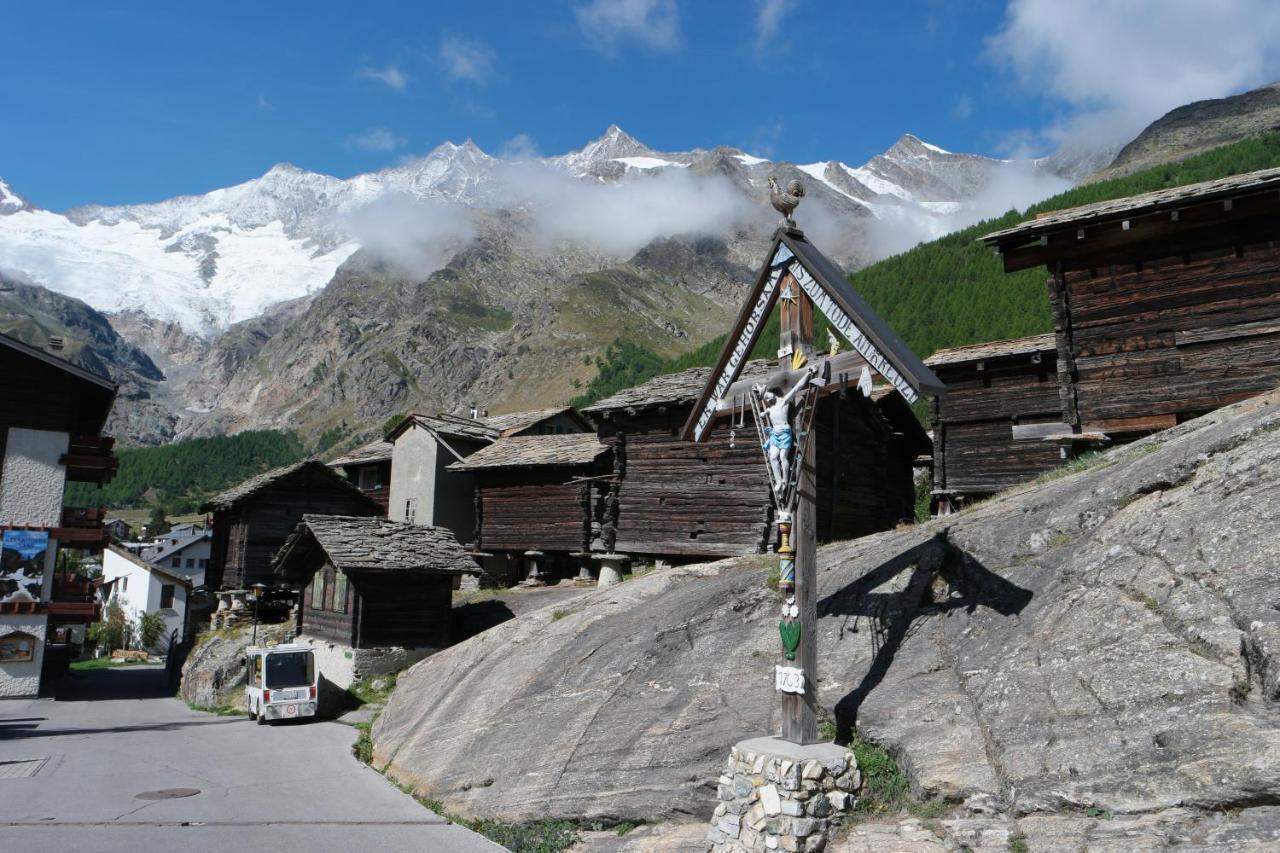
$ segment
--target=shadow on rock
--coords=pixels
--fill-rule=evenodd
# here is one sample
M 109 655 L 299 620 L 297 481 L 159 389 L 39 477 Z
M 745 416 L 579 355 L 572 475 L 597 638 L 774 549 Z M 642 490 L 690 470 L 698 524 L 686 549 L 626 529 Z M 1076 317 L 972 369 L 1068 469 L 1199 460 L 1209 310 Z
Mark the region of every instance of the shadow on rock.
M 1032 599 L 1033 593 L 988 570 L 981 562 L 948 541 L 944 530 L 932 538 L 881 564 L 842 589 L 818 602 L 818 616 L 853 616 L 855 632 L 858 618 L 863 616 L 873 633 L 874 656 L 867 673 L 860 684 L 836 703 L 837 743 L 849 743 L 861 705 L 872 690 L 882 682 L 898 651 L 918 618 L 962 609 L 971 613 L 979 607 L 985 607 L 1007 616 L 1021 612 Z M 894 592 L 875 591 L 907 570 L 910 574 L 905 586 Z

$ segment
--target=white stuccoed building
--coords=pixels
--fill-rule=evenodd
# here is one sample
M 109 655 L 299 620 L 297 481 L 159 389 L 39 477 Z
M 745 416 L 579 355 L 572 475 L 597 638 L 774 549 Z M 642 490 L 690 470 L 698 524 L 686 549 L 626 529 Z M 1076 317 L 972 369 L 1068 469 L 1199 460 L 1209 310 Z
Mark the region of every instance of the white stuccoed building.
M 103 552 L 103 585 L 110 588 L 110 600 L 120 605 L 128 618 L 136 623 L 143 613 L 159 612 L 165 621 L 165 631 L 158 645 L 148 651 L 164 653 L 175 630 L 179 643 L 185 639 L 188 628 L 186 621 L 187 606 L 191 590 L 194 586 L 192 577 L 148 562 L 120 547 L 111 544 Z

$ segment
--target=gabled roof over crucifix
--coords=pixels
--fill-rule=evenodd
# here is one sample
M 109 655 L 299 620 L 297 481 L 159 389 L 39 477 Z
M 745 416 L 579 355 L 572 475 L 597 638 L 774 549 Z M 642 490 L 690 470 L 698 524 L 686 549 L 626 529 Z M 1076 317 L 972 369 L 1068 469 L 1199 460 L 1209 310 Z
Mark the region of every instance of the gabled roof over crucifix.
M 717 415 L 725 413 L 724 400 L 741 373 L 778 298 L 784 278 L 789 275 L 863 361 L 903 395 L 908 402 L 915 402 L 921 394 L 942 394 L 946 389 L 940 380 L 852 288 L 844 272 L 811 244 L 800 230 L 781 227 L 776 232 L 766 260 L 684 428 L 682 437 L 698 441 L 706 435 Z

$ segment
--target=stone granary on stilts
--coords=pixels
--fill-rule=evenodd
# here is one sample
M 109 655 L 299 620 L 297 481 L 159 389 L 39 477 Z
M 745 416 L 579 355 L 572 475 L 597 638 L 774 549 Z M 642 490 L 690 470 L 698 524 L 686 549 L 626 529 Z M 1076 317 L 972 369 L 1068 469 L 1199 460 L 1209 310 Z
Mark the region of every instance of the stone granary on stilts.
M 370 517 L 304 514 L 272 562 L 274 576 L 293 578 L 301 590 L 297 619 L 298 643 L 309 645 L 315 653 L 319 672 L 329 684 L 341 691 L 358 679 L 397 671 L 450 644 L 451 596 L 462 575 L 476 571 L 473 561 L 449 530 Z

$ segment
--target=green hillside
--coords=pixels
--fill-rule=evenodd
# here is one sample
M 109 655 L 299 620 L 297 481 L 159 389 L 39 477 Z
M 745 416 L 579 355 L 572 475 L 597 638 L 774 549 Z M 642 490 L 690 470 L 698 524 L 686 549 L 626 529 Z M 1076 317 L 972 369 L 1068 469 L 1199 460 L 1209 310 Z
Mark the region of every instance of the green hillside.
M 208 497 L 264 470 L 298 461 L 306 456 L 304 447 L 292 433 L 264 430 L 243 432 L 235 435 L 186 440 L 162 447 L 123 448 L 118 450 L 119 468 L 113 480 L 104 487 L 82 483 L 69 483 L 65 497 L 67 505 L 85 507 L 103 506 L 112 508 L 158 506 L 171 515 L 193 512 Z
M 984 234 L 1016 224 L 1040 212 L 1059 210 L 1146 192 L 1280 166 L 1280 133 L 1272 133 L 1228 145 L 1190 158 L 1123 177 L 1072 189 L 1019 212 L 1014 210 L 879 262 L 850 275 L 854 287 L 920 356 L 925 357 L 942 348 L 1040 333 L 1052 330 L 1044 268 L 1005 274 L 999 259 L 977 240 Z M 583 405 L 655 375 L 713 363 L 724 341 L 723 335 L 682 356 L 665 362 L 641 347 L 613 347 L 598 364 L 599 374 L 575 403 Z M 756 355 L 770 355 L 777 339 L 776 316 L 766 328 Z M 825 331 L 817 329 L 817 341 L 825 340 Z

